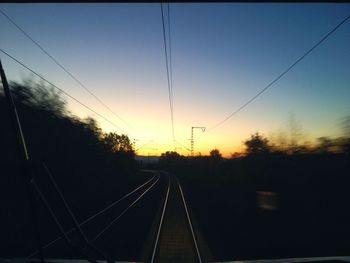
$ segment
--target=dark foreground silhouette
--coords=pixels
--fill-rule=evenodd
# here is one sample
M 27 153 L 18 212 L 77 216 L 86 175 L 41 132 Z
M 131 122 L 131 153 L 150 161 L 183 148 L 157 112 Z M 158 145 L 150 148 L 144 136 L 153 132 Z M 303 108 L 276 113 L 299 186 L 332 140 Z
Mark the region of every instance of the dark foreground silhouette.
M 137 172 L 132 146 L 127 136 L 113 133 L 105 134 L 98 128 L 96 121 L 91 118 L 82 120 L 72 115 L 66 108 L 66 103 L 62 96 L 43 84 L 25 80 L 24 84 L 11 83 L 11 89 L 21 122 L 29 153 L 33 164 L 35 177 L 37 183 L 57 214 L 59 218 L 63 218 L 61 223 L 65 229 L 72 227 L 72 223 L 64 212 L 63 208 L 46 175 L 39 167 L 42 162 L 47 166 L 77 218 L 78 222 L 107 205 L 117 197 L 145 181 L 145 176 L 140 176 Z M 0 117 L 1 121 L 0 138 L 0 166 L 1 172 L 0 195 L 2 215 L 0 219 L 1 230 L 0 241 L 0 253 L 1 257 L 12 256 L 26 256 L 35 249 L 35 228 L 32 223 L 27 191 L 23 177 L 29 171 L 28 167 L 23 167 L 16 152 L 16 143 L 9 116 L 8 107 L 0 86 Z M 44 206 L 37 197 L 36 203 L 39 216 L 40 232 L 44 241 L 51 237 L 59 235 L 58 231 Z
M 173 152 L 165 153 L 154 167 L 173 172 L 182 182 L 195 226 L 200 229 L 201 234 L 214 260 L 254 259 L 294 257 L 350 255 L 350 213 L 347 208 L 350 197 L 349 139 L 344 138 L 335 146 L 327 138 L 323 139 L 317 151 L 308 151 L 301 147 L 290 152 L 272 150 L 267 140 L 256 134 L 246 141 L 247 155 L 229 159 L 222 158 L 218 150 L 213 150 L 209 156 L 195 157 L 185 157 Z M 33 164 L 44 162 L 51 172 L 79 222 L 106 206 L 150 177 L 138 171 L 132 146 L 127 136 L 113 133 L 104 134 L 92 118 L 81 120 L 67 111 L 65 102 L 59 94 L 40 83 L 27 82 L 23 84 L 11 83 L 13 93 Z M 21 175 L 27 172 L 27 168 L 21 166 L 15 151 L 15 142 L 4 97 L 0 93 L 0 115 L 1 119 L 0 140 L 0 195 L 2 214 L 1 218 L 0 257 L 20 257 L 27 256 L 36 249 L 25 184 Z M 146 252 L 142 251 L 149 241 L 149 232 L 155 233 L 154 219 L 159 215 L 164 188 L 160 187 L 146 196 L 146 202 L 138 205 L 134 212 L 123 218 L 112 232 L 108 232 L 108 238 L 101 241 L 100 247 L 112 251 L 114 258 L 122 260 L 144 260 Z M 37 172 L 36 177 L 40 186 L 62 220 L 65 230 L 72 227 L 44 173 Z M 36 199 L 42 240 L 48 241 L 59 234 L 43 205 Z M 60 250 L 51 252 L 59 258 Z M 114 250 L 118 244 L 121 250 Z
M 201 229 L 215 260 L 284 258 L 293 257 L 349 255 L 350 247 L 350 212 L 347 207 L 350 199 L 350 172 L 348 152 L 291 153 L 266 151 L 258 142 L 257 151 L 250 151 L 248 155 L 239 158 L 223 159 L 217 151 L 212 151 L 211 156 L 197 157 L 190 158 L 181 156 L 173 152 L 164 153 L 160 160 L 160 166 L 164 169 L 169 169 L 178 175 L 183 184 L 198 224 Z M 348 144 L 342 149 L 349 149 Z

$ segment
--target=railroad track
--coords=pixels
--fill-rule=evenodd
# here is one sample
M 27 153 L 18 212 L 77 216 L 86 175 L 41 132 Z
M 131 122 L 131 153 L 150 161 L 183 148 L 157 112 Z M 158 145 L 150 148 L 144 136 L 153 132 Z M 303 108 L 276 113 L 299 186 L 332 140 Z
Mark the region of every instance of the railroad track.
M 152 262 L 179 262 L 183 263 L 190 262 L 204 262 L 193 227 L 191 217 L 182 188 L 177 178 L 173 175 L 162 172 L 153 171 L 154 176 L 144 183 L 84 220 L 79 225 L 91 243 L 113 260 Z M 45 255 L 50 258 L 76 258 L 60 236 L 47 243 L 44 247 Z M 74 227 L 65 232 L 73 241 L 78 236 Z M 36 258 L 39 252 L 35 251 L 28 256 L 27 260 Z
M 204 262 L 200 251 L 188 208 L 181 185 L 175 175 L 167 174 L 168 178 L 168 182 L 166 194 L 160 218 L 156 237 L 150 262 L 152 263 L 157 262 L 168 262 L 166 263 L 175 262 L 197 262 L 201 263 Z
M 87 235 L 90 241 L 95 242 L 102 237 L 105 232 L 110 229 L 113 225 L 142 199 L 158 182 L 160 178 L 159 173 L 154 173 L 153 177 L 131 191 L 116 200 L 106 207 L 98 211 L 94 214 L 79 223 L 79 225 Z M 59 257 L 73 257 L 70 250 L 63 241 L 63 237 L 59 236 L 44 244 L 43 248 L 46 255 L 53 256 L 59 255 Z M 74 239 L 74 235 L 76 235 L 76 231 L 75 227 L 65 231 L 66 235 Z M 33 259 L 38 255 L 38 251 L 35 251 L 27 256 L 26 260 Z

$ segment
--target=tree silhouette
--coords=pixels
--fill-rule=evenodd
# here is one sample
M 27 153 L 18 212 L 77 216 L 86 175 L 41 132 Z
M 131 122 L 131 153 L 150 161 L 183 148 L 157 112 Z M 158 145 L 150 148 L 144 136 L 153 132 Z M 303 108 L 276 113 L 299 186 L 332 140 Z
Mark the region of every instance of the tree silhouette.
M 302 152 L 306 149 L 304 147 L 300 147 L 301 141 L 304 135 L 302 130 L 302 126 L 300 122 L 300 121 L 297 120 L 294 114 L 291 114 L 289 117 L 288 121 L 288 125 L 287 125 L 290 138 L 289 145 L 289 150 L 291 153 L 295 153 Z
M 210 151 L 210 155 L 211 159 L 218 160 L 220 160 L 222 157 L 222 155 L 218 149 L 214 149 Z
M 67 176 L 67 180 L 77 178 L 82 175 L 93 178 L 95 174 L 103 169 L 108 173 L 112 173 L 116 174 L 117 171 L 133 169 L 134 165 L 134 152 L 128 136 L 124 135 L 105 136 L 95 119 L 89 117 L 83 120 L 75 116 L 68 111 L 66 101 L 62 94 L 51 87 L 41 82 L 36 82 L 32 79 L 27 79 L 21 83 L 11 82 L 10 85 L 15 103 L 20 117 L 29 152 L 33 160 L 46 161 L 58 175 L 63 173 Z M 0 143 L 0 164 L 8 160 L 15 161 L 16 157 L 13 149 L 15 149 L 10 122 L 8 115 L 7 106 L 4 95 L 0 92 L 0 115 L 3 121 L 3 125 L 0 131 L 1 137 L 10 139 Z M 75 176 L 69 177 L 67 171 L 68 170 Z M 65 181 L 65 176 L 59 178 Z
M 268 139 L 265 138 L 257 132 L 257 133 L 251 135 L 250 139 L 246 140 L 244 143 L 246 147 L 246 152 L 249 154 L 268 153 L 270 150 L 270 148 L 268 143 Z
M 162 168 L 172 170 L 170 171 L 174 171 L 183 166 L 183 162 L 185 159 L 186 158 L 175 151 L 167 151 L 164 153 L 162 153 L 159 159 L 159 164 Z
M 129 138 L 125 135 L 116 136 L 118 144 L 116 148 L 117 152 L 112 151 L 103 139 L 104 135 L 95 120 L 91 118 L 81 119 L 68 112 L 65 99 L 56 91 L 42 83 L 31 80 L 27 80 L 21 83 L 11 82 L 10 86 L 15 104 L 17 109 L 29 153 L 31 158 L 35 179 L 43 194 L 56 211 L 58 217 L 64 220 L 67 215 L 60 207 L 56 207 L 57 197 L 52 188 L 47 176 L 39 167 L 42 162 L 48 167 L 73 211 L 79 216 L 87 215 L 108 203 L 111 197 L 120 195 L 131 189 L 133 185 L 138 184 L 145 179 L 139 177 L 135 171 L 136 166 Z M 27 169 L 21 165 L 20 159 L 15 150 L 17 142 L 11 125 L 7 103 L 4 94 L 0 91 L 0 117 L 1 121 L 0 138 L 0 165 L 1 169 L 0 188 L 0 206 L 6 215 L 11 215 L 11 217 L 0 217 L 0 224 L 6 226 L 1 232 L 0 243 L 0 254 L 4 255 L 8 251 L 29 251 L 26 244 L 31 244 L 31 227 L 28 223 L 29 206 L 26 202 L 28 199 L 25 191 L 18 189 L 23 189 L 23 181 L 20 173 L 27 173 Z M 55 230 L 46 210 L 39 204 L 38 211 L 42 230 L 52 235 Z M 16 228 L 23 230 L 23 234 L 16 236 L 12 233 Z
M 25 79 L 22 84 L 15 82 L 10 82 L 10 86 L 16 103 L 32 107 L 38 109 L 47 111 L 52 113 L 57 116 L 63 116 L 68 114 L 66 107 L 67 104 L 65 99 L 61 95 L 61 93 L 52 87 L 47 85 L 42 81 L 36 82 L 32 79 Z
M 115 133 L 111 132 L 112 133 L 108 133 L 103 136 L 103 141 L 108 148 L 113 152 L 118 152 L 122 151 L 127 152 L 134 152 L 133 146 L 128 137 L 129 136 L 123 135 L 119 135 Z
M 333 147 L 335 146 L 335 141 L 328 137 L 320 137 L 317 139 L 318 141 L 317 151 L 321 153 L 329 153 L 331 152 Z
M 180 154 L 176 153 L 178 152 L 172 151 L 166 151 L 166 152 L 161 154 L 161 158 L 168 159 L 177 159 L 181 157 Z

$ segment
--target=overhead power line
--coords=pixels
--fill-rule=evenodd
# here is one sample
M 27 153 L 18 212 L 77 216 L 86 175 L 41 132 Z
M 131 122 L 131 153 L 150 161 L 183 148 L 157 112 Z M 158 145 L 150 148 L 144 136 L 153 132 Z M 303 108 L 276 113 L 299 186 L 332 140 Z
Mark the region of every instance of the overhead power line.
M 22 28 L 10 17 L 1 9 L 0 8 L 0 13 L 6 18 L 32 42 L 44 53 L 58 66 L 66 73 L 80 86 L 92 96 L 102 105 L 116 117 L 129 127 L 131 128 L 131 126 L 122 118 L 116 113 L 105 103 L 98 97 L 89 89 L 78 79 L 65 67 L 55 58 L 45 49 L 35 40 Z
M 183 147 L 188 151 L 191 152 L 191 149 L 189 148 L 185 145 L 176 140 L 175 141 L 176 143 Z
M 168 57 L 167 44 L 166 37 L 165 24 L 164 20 L 163 3 L 161 3 L 161 13 L 162 23 L 163 35 L 164 47 L 166 64 L 167 82 L 168 85 L 169 101 L 170 108 L 171 120 L 172 134 L 174 147 L 175 149 L 175 137 L 174 126 L 173 107 L 172 90 L 170 82 L 169 66 Z
M 0 48 L 0 52 L 1 52 L 14 61 L 32 73 L 47 83 L 61 92 L 79 104 L 95 114 L 100 117 L 104 120 L 109 123 L 113 126 L 121 131 L 126 133 L 124 130 L 114 123 L 105 117 L 77 99 L 68 93 L 51 82 L 39 74 L 14 57 Z
M 171 95 L 172 111 L 172 118 L 173 126 L 172 124 L 173 134 L 173 142 L 175 148 L 175 138 L 174 111 L 174 102 L 173 75 L 172 56 L 172 51 L 171 34 L 171 30 L 170 11 L 170 5 L 171 4 L 167 3 L 168 25 L 168 37 L 169 55 L 169 70 L 170 88 Z
M 150 140 L 148 141 L 142 145 L 140 146 L 136 149 L 135 150 L 136 152 L 141 149 L 148 145 L 152 142 L 154 141 L 152 140 Z
M 167 6 L 168 20 L 168 30 L 169 48 L 169 69 L 170 81 L 171 99 L 172 104 L 173 108 L 173 112 L 174 110 L 174 97 L 173 86 L 173 82 L 172 57 L 172 53 L 171 36 L 171 30 L 170 13 L 170 5 L 168 2 Z
M 294 67 L 322 43 L 333 33 L 350 18 L 350 14 L 338 24 L 330 31 L 320 40 L 305 53 L 279 75 L 265 87 L 240 107 L 229 115 L 224 119 L 215 125 L 210 128 L 209 131 L 210 131 L 218 127 L 231 118 L 251 103 L 267 90 L 280 79 Z

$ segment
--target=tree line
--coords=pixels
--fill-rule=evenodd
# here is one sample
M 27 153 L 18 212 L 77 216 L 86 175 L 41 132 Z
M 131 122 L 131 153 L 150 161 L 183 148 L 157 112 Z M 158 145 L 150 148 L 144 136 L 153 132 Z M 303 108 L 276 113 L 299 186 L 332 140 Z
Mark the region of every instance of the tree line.
M 43 160 L 49 158 L 54 159 L 65 158 L 70 155 L 70 151 L 80 151 L 74 157 L 77 162 L 84 157 L 92 160 L 95 154 L 96 159 L 101 159 L 102 156 L 108 159 L 114 159 L 120 164 L 124 164 L 122 168 L 132 168 L 132 161 L 135 154 L 132 143 L 127 135 L 123 134 L 118 134 L 114 132 L 106 133 L 99 127 L 96 120 L 90 117 L 83 119 L 73 115 L 67 108 L 67 102 L 59 92 L 42 82 L 37 83 L 31 79 L 27 79 L 20 83 L 14 82 L 10 83 L 12 93 L 19 115 L 30 153 L 33 159 Z M 0 102 L 3 127 L 0 132 L 3 138 L 8 138 L 8 140 L 3 140 L 1 149 L 2 160 L 15 160 L 13 133 L 9 118 L 7 104 L 1 89 L 0 96 Z
M 54 178 L 79 221 L 101 209 L 146 180 L 145 176 L 138 174 L 136 163 L 134 159 L 135 152 L 129 137 L 124 134 L 106 133 L 101 130 L 95 119 L 91 118 L 82 119 L 75 116 L 68 110 L 66 101 L 61 93 L 42 82 L 37 82 L 31 78 L 20 82 L 10 82 L 10 86 L 21 123 L 31 161 L 36 166 L 45 163 Z M 9 116 L 8 106 L 0 84 L 0 117 L 1 121 L 0 138 L 0 203 L 3 215 L 0 219 L 1 228 L 0 255 L 19 255 L 18 253 L 30 253 L 34 248 L 33 227 L 30 223 L 30 208 L 23 175 L 30 175 L 30 170 L 23 166 L 16 153 L 16 142 Z M 41 190 L 53 207 L 59 218 L 66 220 L 67 216 L 62 210 L 46 174 L 38 168 L 33 175 Z M 56 227 L 38 198 L 37 207 L 44 241 L 55 235 Z

